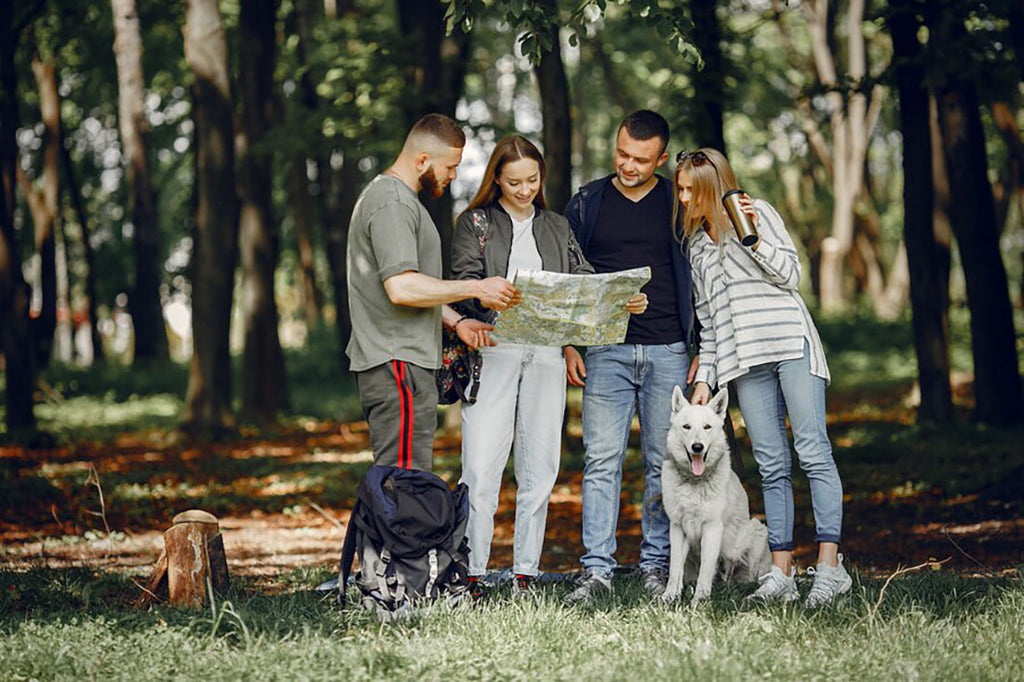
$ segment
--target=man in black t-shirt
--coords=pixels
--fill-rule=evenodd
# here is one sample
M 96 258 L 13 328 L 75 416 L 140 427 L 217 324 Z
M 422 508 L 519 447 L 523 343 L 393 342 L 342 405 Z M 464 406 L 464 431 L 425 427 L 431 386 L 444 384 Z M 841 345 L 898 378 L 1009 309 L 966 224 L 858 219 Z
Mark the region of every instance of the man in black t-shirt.
M 566 350 L 567 378 L 571 385 L 583 386 L 583 438 L 586 451 L 583 479 L 583 541 L 586 551 L 581 560 L 588 578 L 567 598 L 573 602 L 585 602 L 611 589 L 623 464 L 633 417 L 638 410 L 645 470 L 642 518 L 643 537 L 639 562 L 647 591 L 655 596 L 663 592 L 669 563 L 669 523 L 661 502 L 661 469 L 665 453 L 673 387 L 686 385 L 690 358 L 690 338 L 693 325 L 690 267 L 684 243 L 676 241 L 672 227 L 673 194 L 671 181 L 654 173 L 666 161 L 669 130 L 666 120 L 654 111 L 640 110 L 627 115 L 616 132 L 615 173 L 587 184 L 570 200 L 565 212 L 586 257 L 598 273 L 650 265 L 653 278 L 643 289 L 650 302 L 645 314 L 631 316 L 624 344 L 589 347 L 585 361 L 573 347 Z

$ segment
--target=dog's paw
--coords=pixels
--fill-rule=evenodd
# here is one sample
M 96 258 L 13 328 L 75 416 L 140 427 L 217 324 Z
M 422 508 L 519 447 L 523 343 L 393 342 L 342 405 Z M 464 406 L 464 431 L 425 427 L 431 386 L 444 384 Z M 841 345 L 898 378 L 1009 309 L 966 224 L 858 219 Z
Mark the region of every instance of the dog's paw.
M 696 589 L 691 599 L 690 606 L 697 606 L 706 601 L 710 599 L 710 590 L 704 590 Z
M 676 602 L 679 598 L 681 593 L 681 589 L 675 589 L 668 588 L 657 598 L 663 605 L 669 605 Z

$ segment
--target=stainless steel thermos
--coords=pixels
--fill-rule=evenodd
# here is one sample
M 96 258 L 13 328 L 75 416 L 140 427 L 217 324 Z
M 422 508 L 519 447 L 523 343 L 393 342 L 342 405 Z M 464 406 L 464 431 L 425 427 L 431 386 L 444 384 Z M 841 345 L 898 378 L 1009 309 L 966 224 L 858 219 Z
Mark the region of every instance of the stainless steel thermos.
M 758 233 L 750 216 L 743 211 L 740 205 L 740 199 L 744 192 L 740 189 L 728 190 L 721 200 L 741 244 L 749 247 L 758 241 Z

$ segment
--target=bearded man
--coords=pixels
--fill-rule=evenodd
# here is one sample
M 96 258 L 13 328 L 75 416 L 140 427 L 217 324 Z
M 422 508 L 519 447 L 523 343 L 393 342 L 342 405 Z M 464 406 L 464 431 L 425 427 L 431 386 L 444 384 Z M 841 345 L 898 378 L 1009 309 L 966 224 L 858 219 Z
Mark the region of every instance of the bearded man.
M 433 435 L 436 425 L 437 392 L 434 373 L 440 365 L 442 325 L 455 329 L 462 340 L 472 345 L 490 325 L 468 318 L 462 318 L 446 304 L 476 297 L 484 306 L 501 311 L 517 303 L 520 295 L 506 278 L 494 277 L 481 280 L 442 280 L 441 241 L 435 225 L 417 195 L 422 191 L 439 198 L 456 175 L 465 144 L 465 134 L 453 119 L 439 114 L 427 114 L 412 127 L 394 164 L 375 178 L 363 189 L 352 213 L 347 248 L 347 285 L 352 334 L 346 350 L 357 385 L 364 416 L 368 422 L 375 463 L 431 471 Z

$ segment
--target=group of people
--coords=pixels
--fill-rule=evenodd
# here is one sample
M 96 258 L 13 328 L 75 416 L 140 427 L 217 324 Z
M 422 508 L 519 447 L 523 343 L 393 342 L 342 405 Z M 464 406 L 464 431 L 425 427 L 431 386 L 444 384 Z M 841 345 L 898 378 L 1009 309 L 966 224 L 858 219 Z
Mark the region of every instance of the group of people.
M 734 384 L 762 480 L 773 567 L 750 597 L 764 601 L 798 598 L 792 559 L 794 514 L 786 417 L 791 421 L 798 460 L 810 481 L 819 555 L 808 603 L 820 606 L 851 587 L 838 550 L 842 523 L 842 487 L 825 427 L 824 391 L 830 377 L 820 340 L 798 289 L 800 263 L 782 219 L 769 203 L 743 195 L 741 206 L 758 228 L 759 240 L 745 247 L 734 237 L 720 198 L 738 185 L 726 157 L 710 147 L 677 155 L 673 180 L 655 172 L 668 161 L 669 125 L 656 111 L 638 110 L 623 118 L 615 138 L 614 172 L 581 187 L 561 213 L 548 209 L 544 198 L 545 160 L 534 144 L 518 134 L 500 140 L 492 153 L 479 189 L 457 221 L 451 247 L 451 279 L 442 279 L 441 240 L 417 194 L 440 196 L 455 176 L 466 140 L 461 127 L 449 117 L 430 113 L 413 126 L 396 161 L 364 189 L 351 216 L 347 257 L 352 336 L 347 349 L 378 464 L 431 470 L 437 399 L 434 372 L 439 366 L 442 324 L 483 355 L 477 401 L 462 405 L 462 479 L 469 488 L 470 577 L 478 581 L 486 573 L 503 470 L 512 453 L 517 487 L 513 558 L 514 589 L 529 590 L 539 574 L 548 504 L 558 471 L 567 384 L 583 387 L 583 445 L 582 535 L 584 579 L 566 599 L 586 603 L 612 591 L 623 464 L 634 416 L 639 417 L 644 476 L 639 565 L 645 589 L 654 597 L 664 591 L 669 563 L 669 523 L 661 503 L 661 479 L 674 387 L 694 384 L 692 401 L 706 403 L 713 392 Z M 520 268 L 576 274 L 611 272 L 648 265 L 652 279 L 625 305 L 630 317 L 624 343 L 585 348 L 519 344 L 492 339 L 494 317 L 522 300 L 512 281 Z

